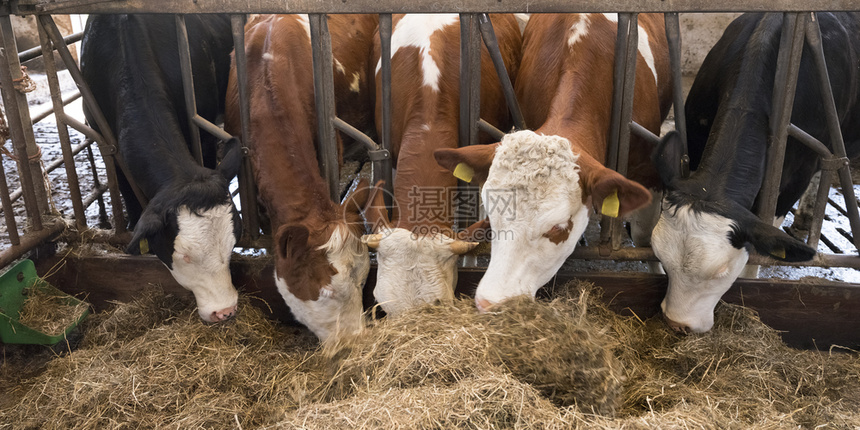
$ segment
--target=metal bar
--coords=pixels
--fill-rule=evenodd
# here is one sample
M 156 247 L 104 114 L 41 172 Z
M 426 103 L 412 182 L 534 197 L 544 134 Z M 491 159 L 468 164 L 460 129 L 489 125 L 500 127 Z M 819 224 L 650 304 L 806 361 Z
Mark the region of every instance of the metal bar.
M 381 76 L 382 86 L 381 90 L 382 100 L 382 127 L 380 135 L 380 148 L 394 155 L 391 151 L 391 124 L 392 120 L 391 105 L 391 50 L 392 14 L 379 14 L 379 31 L 381 47 Z M 393 213 L 393 179 L 392 168 L 395 160 L 390 159 L 374 161 L 372 167 L 372 175 L 374 184 L 380 180 L 384 180 L 384 200 L 389 213 Z
M 629 127 L 632 134 L 649 142 L 656 145 L 660 142 L 660 137 L 656 135 L 649 130 L 634 121 L 631 121 Z
M 107 191 L 107 187 L 103 185 L 94 186 L 94 191 L 83 200 L 83 204 L 85 208 L 89 207 L 90 205 L 98 199 L 101 200 L 102 195 Z
M 248 144 L 250 143 L 250 116 L 247 71 L 247 60 L 245 48 L 244 28 L 246 20 L 246 16 L 242 14 L 231 15 L 231 27 L 234 43 L 234 63 L 236 67 L 236 75 L 239 97 L 239 105 L 241 138 L 243 157 L 240 172 L 238 176 L 238 184 L 240 192 L 240 202 L 242 213 L 243 230 L 252 240 L 260 237 L 260 222 L 256 195 L 257 195 L 253 169 L 249 154 Z
M 29 112 L 26 96 L 14 88 L 14 81 L 22 79 L 23 75 L 18 61 L 16 44 L 11 22 L 9 15 L 0 16 L 0 31 L 2 35 L 3 46 L 0 52 L 3 62 L 0 66 L 0 85 L 2 85 L 2 95 L 15 154 L 18 158 L 19 177 L 24 190 L 25 206 L 32 228 L 36 231 L 42 230 L 41 214 L 47 210 L 47 199 L 41 172 L 41 165 L 38 157 L 39 149 L 36 144 L 29 116 Z M 31 155 L 34 159 L 30 160 Z
M 0 267 L 5 267 L 14 261 L 44 242 L 60 234 L 66 227 L 66 225 L 61 218 L 55 218 L 45 222 L 42 228 L 36 231 L 32 231 L 21 237 L 20 242 L 0 252 Z
M 806 24 L 806 36 L 812 51 L 814 63 L 817 67 L 819 83 L 822 90 L 822 94 L 830 141 L 835 156 L 842 158 L 847 156 L 843 139 L 837 111 L 830 82 L 823 50 L 820 28 L 816 14 L 812 13 Z M 856 205 L 846 203 L 846 208 L 854 239 L 854 247 L 860 250 L 860 211 Z M 844 165 L 838 172 L 844 197 L 846 202 L 856 201 L 853 184 L 848 165 Z
M 491 21 L 487 13 L 478 15 L 478 19 L 484 43 L 488 50 L 500 82 L 515 127 L 521 130 L 525 130 L 527 128 L 509 75 L 504 63 L 496 35 Z
M 99 13 L 274 13 L 493 13 L 636 12 L 723 12 L 727 11 L 756 12 L 781 10 L 793 12 L 807 11 L 811 8 L 821 11 L 841 11 L 856 10 L 857 6 L 855 0 L 835 0 L 811 3 L 807 0 L 782 0 L 778 2 L 763 0 L 713 0 L 706 2 L 699 0 L 636 0 L 585 0 L 569 1 L 547 0 L 531 0 L 527 2 L 488 0 L 465 1 L 461 0 L 414 0 L 406 3 L 401 0 L 314 0 L 247 0 L 240 2 L 228 0 L 133 0 L 97 2 L 90 0 L 83 2 L 66 0 L 40 4 L 39 8 L 33 6 L 33 1 L 10 2 L 12 13 L 19 14 L 41 13 L 50 7 L 52 13 L 74 14 Z
M 824 144 L 795 125 L 790 123 L 788 131 L 788 135 L 794 138 L 814 151 L 823 159 L 829 158 L 833 156 L 829 148 L 827 148 Z
M 68 129 L 62 121 L 64 114 L 64 103 L 61 92 L 56 65 L 52 59 L 46 59 L 44 63 L 47 80 L 49 85 L 53 108 L 57 114 L 57 131 L 62 153 L 62 159 L 65 166 L 66 176 L 69 187 L 69 196 L 72 202 L 75 224 L 78 229 L 87 229 L 87 224 L 78 177 L 72 152 L 72 145 Z M 47 35 L 43 25 L 39 22 L 37 26 L 42 49 L 46 52 L 53 52 L 53 46 Z
M 20 239 L 18 234 L 17 225 L 14 215 L 14 210 L 12 204 L 6 179 L 5 167 L 2 162 L 2 156 L 0 156 L 0 199 L 6 222 L 6 227 L 10 241 L 13 246 L 20 244 Z
M 499 141 L 504 137 L 505 133 L 500 130 L 489 123 L 483 119 L 479 119 L 478 124 L 479 129 L 484 132 L 491 136 L 494 140 Z
M 313 55 L 314 90 L 318 132 L 317 152 L 321 175 L 328 186 L 330 198 L 334 201 L 339 201 L 339 168 L 336 135 L 332 120 L 335 116 L 333 77 L 333 62 L 331 46 L 331 39 L 328 27 L 326 14 L 314 14 L 309 16 Z
M 87 150 L 87 158 L 89 162 L 93 179 L 93 188 L 97 190 L 102 189 L 108 189 L 107 186 L 102 186 L 100 181 L 92 147 L 93 141 L 90 139 L 86 139 L 84 144 Z M 98 226 L 101 228 L 109 228 L 109 220 L 107 216 L 106 208 L 104 202 L 103 191 L 96 196 L 99 207 L 99 222 Z M 88 206 L 86 198 L 84 204 L 86 208 Z
M 233 136 L 214 124 L 209 121 L 198 114 L 196 114 L 191 118 L 191 122 L 196 126 L 211 134 L 220 140 L 226 141 L 232 138 Z
M 817 249 L 821 234 L 829 191 L 833 178 L 833 172 L 829 170 L 822 170 L 820 174 L 819 186 L 817 191 L 815 203 L 813 211 L 812 225 L 810 227 L 807 237 L 807 244 L 815 249 Z
M 666 36 L 668 44 L 670 65 L 672 75 L 673 97 L 673 112 L 675 120 L 675 130 L 679 131 L 683 147 L 683 153 L 688 154 L 685 112 L 685 107 L 681 71 L 681 42 L 679 19 L 679 15 L 676 11 L 664 14 Z
M 785 46 L 788 38 L 783 38 L 778 56 L 776 79 L 774 83 L 771 125 L 771 131 L 769 137 L 765 175 L 759 195 L 759 201 L 758 216 L 764 221 L 771 224 L 774 218 L 788 134 L 788 127 L 790 120 L 797 83 L 799 68 L 804 40 L 806 14 L 786 14 L 782 30 L 783 34 L 791 34 L 790 47 Z
M 199 164 L 204 165 L 203 160 L 199 129 L 193 118 L 197 115 L 195 93 L 188 36 L 185 18 L 185 15 L 177 14 L 175 18 L 176 31 L 180 66 L 184 95 L 185 104 L 188 121 L 188 128 L 190 135 L 190 144 L 193 155 Z
M 46 109 L 32 116 L 31 119 L 32 124 L 35 124 L 46 118 L 54 113 L 54 109 L 53 104 Z M 70 94 L 66 96 L 62 99 L 62 103 L 64 106 L 69 104 L 73 102 L 81 97 L 81 93 L 76 90 Z
M 617 169 L 617 163 L 621 124 L 621 113 L 623 101 L 624 75 L 626 68 L 626 56 L 628 39 L 627 34 L 629 27 L 629 15 L 625 14 L 618 14 L 617 30 L 614 53 L 613 82 L 613 95 L 612 108 L 610 122 L 610 132 L 607 152 L 605 162 L 606 167 L 613 169 Z
M 51 39 L 82 94 L 85 105 L 99 128 L 100 133 L 95 133 L 102 155 L 110 158 L 105 163 L 106 171 L 111 198 L 113 217 L 115 221 L 115 228 L 118 234 L 125 232 L 126 228 L 125 218 L 122 209 L 121 195 L 119 191 L 115 165 L 123 171 L 129 183 L 141 205 L 145 207 L 148 201 L 133 179 L 128 173 L 128 169 L 121 157 L 116 156 L 118 149 L 115 138 L 90 89 L 77 66 L 67 46 L 58 43 L 62 38 L 59 30 L 49 16 L 39 16 L 48 35 Z M 64 119 L 67 125 L 71 126 L 89 137 L 93 136 L 94 131 L 90 129 L 90 135 L 82 130 L 89 128 L 69 117 Z
M 635 87 L 635 77 L 638 54 L 638 14 L 633 12 L 630 16 L 627 36 L 623 99 L 621 114 L 621 122 L 616 171 L 626 177 L 628 168 L 629 150 L 631 134 L 629 126 L 632 122 Z
M 333 120 L 333 124 L 336 129 L 346 134 L 365 146 L 369 152 L 379 150 L 379 146 L 371 138 L 365 134 L 336 116 Z
M 36 47 L 23 51 L 18 54 L 19 62 L 23 63 L 29 61 L 38 57 L 42 56 L 43 50 L 42 46 L 36 46 Z M 75 43 L 81 40 L 84 32 L 78 32 L 64 37 L 63 40 L 67 45 Z

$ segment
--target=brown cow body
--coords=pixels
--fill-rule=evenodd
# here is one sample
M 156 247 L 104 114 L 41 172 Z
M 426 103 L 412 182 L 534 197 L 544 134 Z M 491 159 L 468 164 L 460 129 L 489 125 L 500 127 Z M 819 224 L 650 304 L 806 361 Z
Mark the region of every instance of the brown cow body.
M 356 332 L 363 326 L 361 291 L 369 269 L 368 249 L 359 240 L 362 230 L 356 209 L 330 200 L 327 186 L 320 174 L 316 154 L 316 125 L 311 50 L 307 15 L 261 15 L 253 18 L 245 27 L 249 95 L 251 139 L 248 143 L 260 200 L 271 222 L 275 255 L 275 277 L 278 288 L 297 320 L 305 324 L 322 340 L 340 332 Z M 358 53 L 370 51 L 370 42 L 376 23 L 376 16 L 330 15 L 329 20 L 335 63 L 335 80 L 339 112 L 350 103 L 345 98 L 362 99 L 361 90 L 367 91 L 367 64 Z M 234 64 L 228 91 L 226 127 L 229 132 L 238 130 L 238 95 Z M 361 207 L 367 195 L 366 191 L 353 196 Z M 360 122 L 362 107 L 354 105 Z

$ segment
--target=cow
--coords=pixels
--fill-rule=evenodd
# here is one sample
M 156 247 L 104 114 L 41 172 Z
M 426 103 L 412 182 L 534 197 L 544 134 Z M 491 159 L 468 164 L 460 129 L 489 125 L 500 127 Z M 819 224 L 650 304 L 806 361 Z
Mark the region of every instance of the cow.
M 359 238 L 364 230 L 359 214 L 370 192 L 365 183 L 352 193 L 343 204 L 331 200 L 327 185 L 320 174 L 316 153 L 316 120 L 309 21 L 307 15 L 260 15 L 250 19 L 245 28 L 251 135 L 248 145 L 260 200 L 269 218 L 273 235 L 276 286 L 297 321 L 305 325 L 321 340 L 328 341 L 361 331 L 364 325 L 362 291 L 370 266 L 368 248 Z M 334 61 L 336 94 L 370 88 L 366 69 L 377 19 L 375 15 L 338 15 L 328 16 Z M 239 103 L 235 64 L 231 71 L 228 89 L 225 128 L 230 131 L 239 129 Z M 370 97 L 367 106 L 352 106 L 351 109 L 370 109 Z M 341 103 L 337 108 L 340 115 L 346 107 Z
M 200 316 L 204 321 L 213 322 L 228 319 L 236 312 L 238 295 L 232 283 L 229 264 L 233 248 L 242 231 L 241 221 L 228 192 L 228 183 L 237 173 L 242 158 L 237 140 L 227 142 L 225 154 L 219 166 L 215 167 L 216 139 L 205 135 L 202 143 L 205 167 L 197 164 L 190 151 L 190 134 L 182 83 L 174 17 L 166 15 L 118 15 L 90 15 L 82 42 L 81 71 L 118 142 L 118 154 L 128 167 L 128 172 L 118 171 L 119 184 L 134 234 L 126 250 L 130 254 L 147 253 L 147 246 L 167 267 L 177 282 L 194 294 Z M 232 44 L 229 17 L 220 15 L 188 15 L 186 19 L 195 85 L 197 113 L 213 122 L 223 110 Z M 131 188 L 129 179 L 138 185 L 148 203 L 144 209 Z M 91 111 L 86 112 L 90 124 L 98 131 Z
M 474 172 L 474 179 L 483 183 L 482 196 L 493 230 L 491 261 L 477 288 L 475 299 L 478 310 L 484 310 L 510 297 L 535 294 L 538 289 L 550 280 L 574 249 L 587 224 L 591 207 L 612 216 L 626 216 L 635 210 L 647 206 L 631 224 L 633 240 L 638 245 L 647 245 L 651 227 L 656 222 L 660 199 L 652 199 L 652 193 L 661 189 L 659 177 L 650 159 L 654 147 L 643 139 L 630 138 L 629 179 L 604 166 L 610 125 L 613 86 L 612 82 L 617 21 L 617 14 L 534 14 L 524 29 L 523 57 L 515 85 L 527 125 L 540 126 L 534 131 L 525 130 L 509 134 L 495 145 L 437 150 L 435 156 L 439 164 L 452 171 L 465 165 Z M 663 19 L 661 14 L 641 14 L 638 21 L 638 44 L 633 119 L 656 135 L 671 103 L 671 81 Z
M 680 174 L 678 161 L 683 149 L 677 134 L 666 135 L 655 156 L 661 176 L 669 191 L 664 199 L 662 215 L 654 231 L 653 249 L 667 271 L 669 282 L 667 293 L 661 305 L 664 317 L 670 326 L 681 332 L 707 332 L 713 325 L 713 309 L 742 271 L 751 251 L 782 261 L 795 262 L 814 258 L 815 250 L 756 217 L 768 150 L 769 124 L 773 110 L 772 99 L 778 50 L 782 31 L 782 14 L 756 14 L 743 14 L 730 24 L 704 61 L 687 98 L 685 109 L 687 122 L 691 175 L 686 179 Z M 848 157 L 856 157 L 860 150 L 860 13 L 818 13 L 817 19 L 821 29 L 826 64 Z M 821 89 L 808 45 L 802 55 L 791 117 L 791 122 L 830 147 L 831 143 L 824 114 Z M 821 163 L 817 154 L 793 138 L 788 137 L 775 214 L 779 223 L 806 188 Z
M 374 296 L 387 315 L 392 316 L 416 305 L 453 300 L 456 281 L 456 265 L 458 257 L 474 248 L 479 243 L 470 240 L 487 230 L 483 220 L 456 234 L 452 228 L 455 222 L 454 199 L 458 181 L 447 170 L 437 165 L 433 157 L 434 149 L 459 147 L 459 112 L 460 28 L 458 14 L 408 14 L 394 16 L 391 44 L 392 74 L 391 82 L 392 108 L 391 150 L 395 163 L 394 212 L 390 221 L 380 192 L 371 206 L 381 210 L 369 213 L 368 218 L 377 231 L 363 239 L 377 252 L 378 272 Z M 498 77 L 487 49 L 483 46 L 481 57 L 481 117 L 498 128 L 510 129 L 510 117 Z M 521 50 L 521 37 L 516 19 L 512 14 L 490 15 L 508 74 L 515 77 Z M 376 68 L 376 124 L 381 134 L 382 90 L 380 40 L 376 38 L 374 61 Z M 474 211 L 478 209 L 476 195 Z

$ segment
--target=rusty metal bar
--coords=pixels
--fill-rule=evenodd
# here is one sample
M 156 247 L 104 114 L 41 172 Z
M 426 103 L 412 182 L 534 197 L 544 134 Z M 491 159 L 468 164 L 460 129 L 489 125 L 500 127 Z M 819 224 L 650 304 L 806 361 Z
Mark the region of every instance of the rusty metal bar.
M 2 162 L 2 156 L 0 156 L 0 199 L 6 222 L 6 226 L 10 241 L 13 246 L 20 245 L 20 240 L 17 228 L 17 224 L 14 216 L 14 212 L 6 178 L 5 168 Z
M 246 16 L 242 14 L 231 15 L 231 27 L 234 43 L 234 63 L 236 67 L 236 75 L 239 97 L 240 128 L 242 149 L 243 156 L 240 171 L 238 177 L 238 187 L 240 191 L 240 201 L 244 234 L 255 240 L 260 237 L 260 221 L 257 203 L 255 183 L 253 169 L 249 155 L 248 145 L 250 141 L 250 117 L 247 72 L 247 60 L 245 48 L 244 28 L 246 20 Z
M 493 26 L 488 14 L 484 13 L 478 15 L 478 19 L 483 41 L 487 48 L 494 65 L 497 74 L 514 124 L 517 129 L 524 130 L 527 128 L 509 75 L 502 58 L 497 38 L 495 34 Z
M 499 141 L 504 137 L 505 133 L 500 130 L 487 122 L 483 119 L 478 120 L 478 126 L 481 131 L 483 131 L 492 137 L 494 140 Z
M 59 43 L 63 38 L 52 19 L 48 16 L 40 16 L 39 18 L 70 73 L 82 94 L 85 105 L 99 128 L 100 134 L 71 118 L 65 118 L 66 124 L 80 131 L 89 137 L 97 136 L 96 140 L 99 144 L 101 153 L 109 159 L 105 161 L 105 165 L 112 205 L 113 217 L 115 221 L 115 228 L 118 234 L 125 232 L 126 228 L 125 218 L 122 209 L 121 195 L 119 191 L 116 170 L 117 165 L 126 175 L 129 183 L 143 207 L 149 202 L 129 174 L 122 157 L 116 157 L 118 151 L 115 137 L 99 107 L 96 102 L 93 94 L 86 83 L 67 46 Z M 88 129 L 89 133 L 83 130 Z
M 43 223 L 43 228 L 36 231 L 32 231 L 20 238 L 20 242 L 0 252 L 0 267 L 5 267 L 17 259 L 44 242 L 53 238 L 60 234 L 66 227 L 66 225 L 61 218 L 54 218 Z
M 699 0 L 636 0 L 583 0 L 569 1 L 547 0 L 531 0 L 527 2 L 488 0 L 473 1 L 453 0 L 414 0 L 406 3 L 401 0 L 314 0 L 247 0 L 240 2 L 225 0 L 126 0 L 122 1 L 88 0 L 81 1 L 71 0 L 34 4 L 34 0 L 11 2 L 12 12 L 16 14 L 43 13 L 47 12 L 68 14 L 103 13 L 288 13 L 556 13 L 576 12 L 583 13 L 596 12 L 723 12 L 727 11 L 754 12 L 781 10 L 793 12 L 814 10 L 825 11 L 837 11 L 856 10 L 857 6 L 855 0 L 835 0 L 811 3 L 807 0 L 783 0 L 776 2 L 765 0 L 713 0 L 706 2 Z
M 197 160 L 198 164 L 203 165 L 203 160 L 199 129 L 197 123 L 193 120 L 197 114 L 196 101 L 192 71 L 191 58 L 185 16 L 178 13 L 175 17 L 176 32 L 180 67 L 188 125 L 188 129 L 190 134 L 190 144 L 193 156 Z
M 830 83 L 825 60 L 820 29 L 816 15 L 812 13 L 806 24 L 805 33 L 810 46 L 818 73 L 819 85 L 822 89 L 823 104 L 825 109 L 825 116 L 831 141 L 831 146 L 836 157 L 843 158 L 847 156 L 832 90 Z M 856 204 L 847 204 L 856 201 L 853 187 L 853 183 L 847 163 L 838 171 L 846 204 L 846 208 L 854 239 L 854 246 L 860 251 L 860 213 Z
M 765 175 L 759 196 L 758 216 L 767 223 L 772 224 L 775 212 L 788 134 L 788 130 L 797 83 L 803 45 L 806 14 L 784 14 L 781 45 L 778 55 L 776 77 L 774 81 L 771 124 L 768 142 L 767 161 Z
M 313 55 L 314 90 L 317 119 L 318 137 L 317 153 L 321 174 L 329 189 L 329 195 L 333 201 L 339 201 L 339 167 L 337 146 L 335 130 L 332 121 L 335 116 L 333 77 L 333 60 L 331 46 L 331 38 L 328 27 L 326 14 L 313 14 L 309 16 Z
M 31 119 L 31 123 L 35 124 L 46 118 L 54 113 L 54 109 L 53 105 L 46 109 L 36 114 L 32 115 Z M 81 93 L 79 91 L 75 91 L 70 94 L 62 99 L 62 104 L 65 106 L 73 102 L 81 97 Z
M 19 62 L 23 63 L 29 61 L 43 55 L 43 46 L 36 46 L 36 47 L 23 51 L 18 54 Z M 66 45 L 75 43 L 81 40 L 83 36 L 83 32 L 78 32 L 62 38 Z
M 392 14 L 379 14 L 379 32 L 381 48 L 380 69 L 382 85 L 381 91 L 382 99 L 382 128 L 380 134 L 380 149 L 389 152 L 388 160 L 381 160 L 373 162 L 372 168 L 373 183 L 377 183 L 380 179 L 385 181 L 384 186 L 385 191 L 384 196 L 385 204 L 391 214 L 393 205 L 393 179 L 392 168 L 395 161 L 390 153 L 391 147 L 391 123 L 392 119 L 391 108 L 391 54 Z
M 52 58 L 44 60 L 46 74 L 50 90 L 53 108 L 56 113 L 57 130 L 62 152 L 62 161 L 65 166 L 66 176 L 69 186 L 69 192 L 72 202 L 75 224 L 78 229 L 87 229 L 87 224 L 78 177 L 75 165 L 70 135 L 68 129 L 62 120 L 65 116 L 64 111 L 64 103 L 62 99 L 56 65 Z M 53 45 L 47 35 L 43 25 L 39 22 L 37 26 L 41 45 L 43 52 L 53 52 Z
M 679 19 L 678 12 L 664 13 L 665 29 L 668 44 L 670 65 L 672 77 L 673 97 L 673 110 L 675 125 L 675 129 L 679 132 L 682 142 L 684 155 L 688 154 L 687 145 L 687 139 L 685 113 L 685 107 L 681 71 L 681 42 Z

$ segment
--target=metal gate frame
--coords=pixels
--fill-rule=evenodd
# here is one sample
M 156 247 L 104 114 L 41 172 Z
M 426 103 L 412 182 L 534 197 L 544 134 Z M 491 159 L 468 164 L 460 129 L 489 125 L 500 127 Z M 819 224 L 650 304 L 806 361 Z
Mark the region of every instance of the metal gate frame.
M 772 119 L 768 167 L 759 217 L 772 220 L 787 136 L 793 136 L 820 154 L 824 171 L 815 211 L 815 223 L 807 241 L 814 247 L 818 243 L 829 181 L 837 171 L 849 202 L 855 202 L 842 139 L 833 142 L 834 152 L 789 122 L 803 41 L 810 43 L 823 87 L 830 90 L 817 21 L 807 1 L 783 0 L 778 8 L 762 0 L 716 0 L 702 4 L 695 0 L 669 1 L 660 0 L 624 1 L 575 0 L 561 4 L 552 0 L 533 0 L 526 4 L 503 1 L 412 1 L 405 4 L 399 0 L 298 0 L 287 3 L 279 0 L 95 0 L 26 0 L 0 2 L 0 28 L 2 40 L 0 75 L 14 149 L 18 157 L 31 162 L 19 163 L 24 200 L 30 225 L 29 231 L 19 238 L 4 174 L 0 170 L 0 193 L 13 247 L 0 254 L 1 267 L 64 230 L 62 240 L 75 241 L 85 234 L 93 240 L 123 243 L 128 240 L 113 163 L 106 160 L 109 193 L 111 197 L 115 228 L 111 233 L 87 227 L 82 211 L 105 191 L 82 200 L 77 186 L 71 187 L 75 218 L 75 226 L 47 213 L 47 198 L 38 186 L 42 174 L 24 94 L 7 90 L 20 75 L 20 63 L 15 46 L 9 14 L 36 14 L 39 20 L 43 52 L 57 49 L 76 81 L 90 111 L 99 111 L 50 15 L 54 13 L 175 13 L 183 65 L 187 66 L 187 36 L 184 32 L 184 13 L 231 13 L 240 87 L 241 141 L 247 143 L 249 122 L 243 27 L 247 13 L 310 13 L 315 91 L 318 120 L 320 167 L 333 198 L 338 198 L 336 187 L 337 170 L 335 129 L 352 136 L 368 148 L 374 167 L 374 180 L 383 179 L 391 187 L 390 124 L 390 42 L 392 13 L 460 13 L 461 30 L 461 88 L 470 88 L 461 92 L 461 142 L 475 145 L 479 129 L 497 135 L 501 134 L 479 118 L 480 48 L 481 39 L 494 53 L 494 33 L 485 13 L 596 12 L 619 12 L 612 124 L 607 166 L 625 174 L 630 134 L 654 141 L 657 137 L 632 121 L 632 101 L 637 47 L 637 13 L 664 12 L 672 68 L 676 125 L 685 140 L 681 89 L 679 12 L 784 11 L 784 29 L 778 63 L 776 86 L 773 96 L 777 114 Z M 383 130 L 378 144 L 334 116 L 331 45 L 325 13 L 380 13 L 380 32 L 382 36 Z M 71 156 L 84 148 L 71 148 L 65 126 L 73 127 L 98 143 L 103 156 L 114 159 L 123 170 L 112 132 L 102 124 L 102 135 L 64 114 L 52 62 L 48 61 L 49 82 L 70 184 L 76 176 Z M 572 258 L 657 261 L 650 248 L 620 248 L 620 221 L 610 222 L 599 247 L 577 247 Z M 256 201 L 249 159 L 245 157 L 239 177 L 245 234 L 239 246 L 265 247 L 269 239 L 260 235 L 259 220 L 255 211 Z M 750 264 L 764 264 L 860 268 L 857 256 L 818 254 L 812 262 L 786 264 L 761 256 L 750 256 Z M 510 84 L 499 61 L 494 57 L 517 128 L 525 128 Z M 832 94 L 828 90 L 824 97 L 830 130 L 839 130 Z M 856 247 L 860 239 L 860 217 L 856 205 L 847 205 Z M 223 139 L 230 136 L 193 113 L 191 123 Z M 815 7 L 822 12 L 858 9 L 857 5 L 845 0 Z M 193 82 L 189 67 L 183 67 L 185 90 L 193 99 Z

